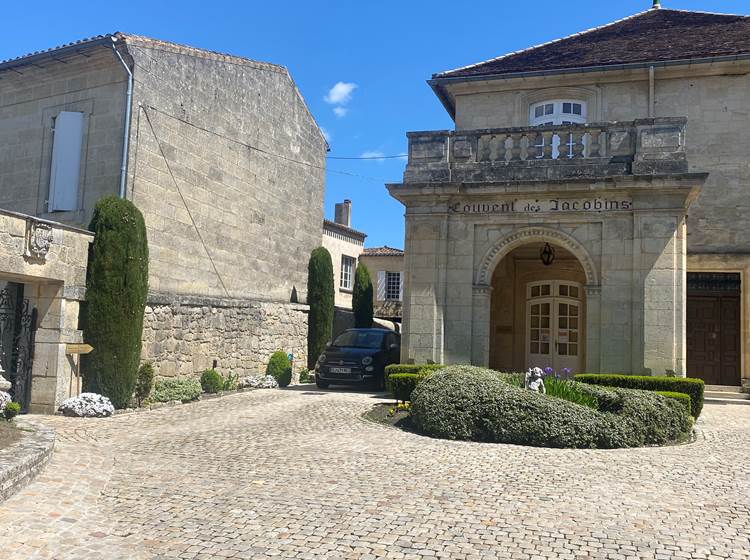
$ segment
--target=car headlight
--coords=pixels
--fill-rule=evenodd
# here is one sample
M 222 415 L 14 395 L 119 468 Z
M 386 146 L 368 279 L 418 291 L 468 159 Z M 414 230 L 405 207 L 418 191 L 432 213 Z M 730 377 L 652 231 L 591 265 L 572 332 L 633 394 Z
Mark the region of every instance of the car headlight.
M 362 359 L 362 364 L 365 366 L 372 364 L 373 360 L 371 356 L 367 356 Z
M 326 355 L 325 354 L 321 354 L 318 359 L 318 363 L 323 364 L 321 363 L 325 363 L 326 359 Z

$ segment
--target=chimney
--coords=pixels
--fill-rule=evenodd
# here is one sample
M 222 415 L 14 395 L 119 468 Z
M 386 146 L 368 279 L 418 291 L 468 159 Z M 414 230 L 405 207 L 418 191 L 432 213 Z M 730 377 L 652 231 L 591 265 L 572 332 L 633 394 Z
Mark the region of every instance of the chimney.
M 343 225 L 347 227 L 351 227 L 351 200 L 346 199 L 341 203 L 335 203 L 335 223 Z

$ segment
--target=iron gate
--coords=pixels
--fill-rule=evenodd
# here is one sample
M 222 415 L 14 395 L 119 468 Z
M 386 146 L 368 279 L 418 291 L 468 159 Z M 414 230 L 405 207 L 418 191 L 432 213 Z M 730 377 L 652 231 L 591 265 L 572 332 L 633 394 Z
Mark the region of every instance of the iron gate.
M 26 412 L 30 403 L 32 370 L 34 350 L 34 341 L 37 322 L 37 310 L 31 307 L 28 299 L 23 297 L 23 284 L 9 282 L 0 284 L 0 363 L 4 372 L 3 376 L 12 384 L 9 392 L 15 401 L 21 405 L 22 412 Z

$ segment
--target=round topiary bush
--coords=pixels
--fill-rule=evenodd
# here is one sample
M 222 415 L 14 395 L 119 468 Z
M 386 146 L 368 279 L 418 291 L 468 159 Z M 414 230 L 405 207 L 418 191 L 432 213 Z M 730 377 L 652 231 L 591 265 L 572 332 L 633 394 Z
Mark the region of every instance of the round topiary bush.
M 450 366 L 421 381 L 411 395 L 411 418 L 416 429 L 427 435 L 448 439 L 467 440 L 562 448 L 611 448 L 666 444 L 686 437 L 692 426 L 683 403 L 650 392 L 621 389 L 606 389 L 575 383 L 575 388 L 594 397 L 599 405 L 595 409 L 559 398 L 540 394 L 512 385 L 503 375 L 491 370 L 467 366 Z
M 214 369 L 207 369 L 202 373 L 200 381 L 203 391 L 207 393 L 217 393 L 223 390 L 224 386 L 224 378 Z
M 292 367 L 290 362 L 286 353 L 282 351 L 278 351 L 273 353 L 266 368 L 266 374 L 272 376 L 277 382 L 280 387 L 285 387 L 290 384 L 292 377 Z

